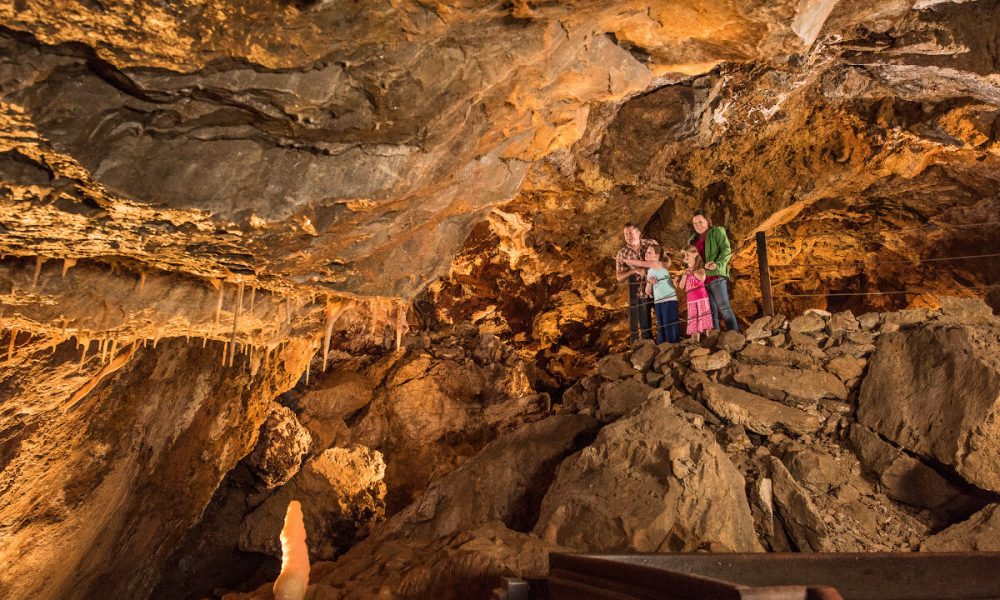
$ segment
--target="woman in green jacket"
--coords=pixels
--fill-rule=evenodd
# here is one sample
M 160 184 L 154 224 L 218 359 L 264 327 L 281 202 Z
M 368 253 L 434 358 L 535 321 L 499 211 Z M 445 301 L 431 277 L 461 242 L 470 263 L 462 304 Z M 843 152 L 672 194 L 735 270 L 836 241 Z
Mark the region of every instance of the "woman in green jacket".
M 707 216 L 697 212 L 692 219 L 692 225 L 695 233 L 690 237 L 690 243 L 696 247 L 704 260 L 707 274 L 706 284 L 709 294 L 713 325 L 718 330 L 720 317 L 732 331 L 739 331 L 737 320 L 731 307 L 728 292 L 728 267 L 731 256 L 730 244 L 725 229 L 719 226 L 713 227 Z

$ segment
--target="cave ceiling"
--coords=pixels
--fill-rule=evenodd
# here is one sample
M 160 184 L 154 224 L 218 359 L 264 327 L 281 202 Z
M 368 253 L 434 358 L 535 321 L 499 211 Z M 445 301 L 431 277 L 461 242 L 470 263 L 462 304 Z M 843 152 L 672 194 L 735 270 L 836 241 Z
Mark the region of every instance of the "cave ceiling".
M 854 221 L 877 203 L 886 222 L 927 221 L 964 206 L 960 221 L 996 211 L 998 2 L 788 0 L 776 2 L 247 2 L 18 1 L 1 5 L 2 235 L 8 307 L 24 330 L 133 328 L 143 334 L 229 336 L 229 321 L 220 322 L 217 296 L 227 312 L 244 286 L 261 295 L 260 309 L 237 327 L 255 341 L 280 335 L 268 322 L 316 329 L 326 296 L 412 299 L 422 292 L 452 285 L 477 238 L 473 231 L 513 219 L 521 239 L 492 238 L 519 287 L 560 272 L 568 283 L 544 285 L 548 299 L 570 286 L 587 311 L 606 309 L 610 287 L 604 257 L 614 248 L 623 217 L 647 223 L 658 236 L 679 244 L 690 209 L 702 205 L 731 228 L 741 249 L 756 230 L 786 229 L 791 238 L 777 258 L 790 261 L 819 246 L 806 217 Z M 103 293 L 108 289 L 178 289 L 177 296 Z M 828 241 L 830 247 L 872 250 L 847 238 Z M 529 260 L 535 273 L 517 273 Z M 489 309 L 481 301 L 465 311 Z M 752 268 L 752 254 L 738 258 Z

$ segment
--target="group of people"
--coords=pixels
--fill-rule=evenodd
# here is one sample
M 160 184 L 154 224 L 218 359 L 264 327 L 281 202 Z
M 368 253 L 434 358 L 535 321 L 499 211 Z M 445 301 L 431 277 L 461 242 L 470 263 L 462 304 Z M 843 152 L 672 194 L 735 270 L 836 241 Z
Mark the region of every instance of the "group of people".
M 698 340 L 703 332 L 719 328 L 721 319 L 731 331 L 739 331 L 737 320 L 730 305 L 728 289 L 729 267 L 731 252 L 728 236 L 723 227 L 713 226 L 706 214 L 698 213 L 692 217 L 693 233 L 681 253 L 684 267 L 678 278 L 671 275 L 672 260 L 656 240 L 643 238 L 639 226 L 628 222 L 624 227 L 625 244 L 615 257 L 617 281 L 627 280 L 629 291 L 629 317 L 630 341 L 655 338 L 658 343 L 669 342 L 674 343 L 680 341 L 680 324 L 678 290 L 683 290 L 687 304 L 686 334 Z M 655 330 L 652 321 L 653 312 L 657 318 Z

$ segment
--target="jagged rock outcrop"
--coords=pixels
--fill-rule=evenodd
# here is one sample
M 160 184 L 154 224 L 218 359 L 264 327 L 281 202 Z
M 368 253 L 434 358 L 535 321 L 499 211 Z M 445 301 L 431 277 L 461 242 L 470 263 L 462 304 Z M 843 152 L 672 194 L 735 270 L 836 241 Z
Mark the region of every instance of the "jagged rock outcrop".
M 978 326 L 926 324 L 886 334 L 881 337 L 861 389 L 858 411 L 859 421 L 895 444 L 915 454 L 951 467 L 968 482 L 985 490 L 1000 492 L 1000 418 L 1000 369 L 996 349 L 1000 343 L 1000 326 L 994 324 Z
M 219 365 L 217 343 L 203 349 L 200 343 L 172 339 L 160 341 L 156 348 L 133 342 L 112 352 L 107 365 L 81 364 L 75 343 L 58 344 L 52 357 L 44 340 L 19 349 L 17 361 L 3 367 L 7 390 L 19 389 L 25 402 L 15 410 L 4 410 L 2 431 L 7 432 L 0 484 L 4 500 L 0 507 L 0 527 L 6 542 L 0 546 L 0 556 L 7 566 L 0 575 L 0 595 L 11 598 L 145 597 L 156 583 L 166 559 L 176 549 L 188 527 L 195 525 L 224 476 L 252 449 L 275 396 L 293 385 L 310 354 L 306 344 L 292 342 L 274 353 L 231 368 Z M 52 558 L 53 549 L 58 549 L 58 561 Z

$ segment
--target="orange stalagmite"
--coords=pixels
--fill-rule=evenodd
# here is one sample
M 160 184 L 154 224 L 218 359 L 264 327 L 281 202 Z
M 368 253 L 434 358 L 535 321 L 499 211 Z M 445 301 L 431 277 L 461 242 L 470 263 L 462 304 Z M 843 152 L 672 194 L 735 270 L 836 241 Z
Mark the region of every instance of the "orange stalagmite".
M 281 571 L 273 586 L 273 592 L 275 600 L 304 600 L 308 586 L 310 569 L 306 539 L 306 533 L 301 506 L 298 501 L 294 500 L 289 503 L 280 537 L 282 549 L 282 564 Z

